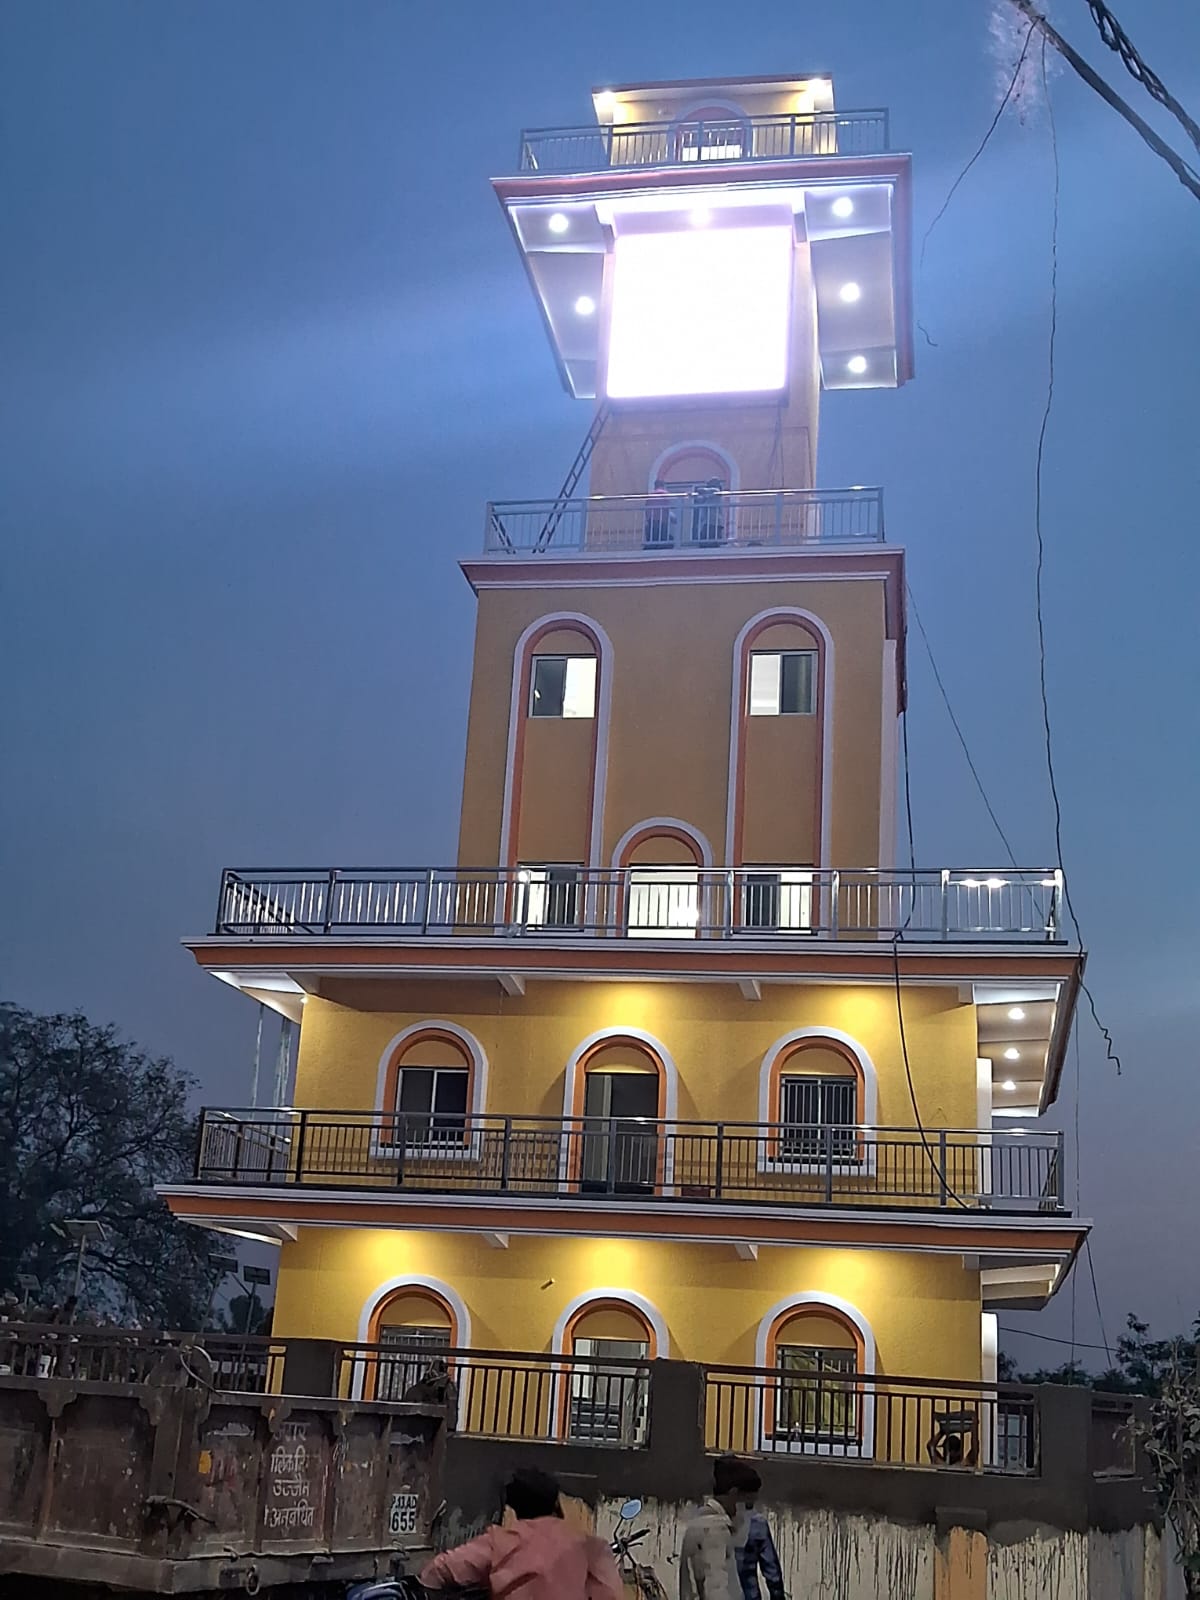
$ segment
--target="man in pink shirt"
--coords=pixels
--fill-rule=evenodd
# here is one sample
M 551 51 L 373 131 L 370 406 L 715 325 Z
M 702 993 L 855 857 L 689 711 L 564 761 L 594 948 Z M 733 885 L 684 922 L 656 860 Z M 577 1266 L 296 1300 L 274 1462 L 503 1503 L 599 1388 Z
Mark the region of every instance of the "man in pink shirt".
M 494 1526 L 467 1543 L 434 1557 L 420 1574 L 420 1583 L 430 1589 L 485 1588 L 493 1600 L 519 1595 L 521 1600 L 623 1600 L 623 1588 L 612 1553 L 603 1539 L 573 1531 L 563 1519 L 557 1482 L 549 1475 L 533 1468 L 516 1472 L 505 1488 L 505 1503 L 516 1519 L 512 1526 Z

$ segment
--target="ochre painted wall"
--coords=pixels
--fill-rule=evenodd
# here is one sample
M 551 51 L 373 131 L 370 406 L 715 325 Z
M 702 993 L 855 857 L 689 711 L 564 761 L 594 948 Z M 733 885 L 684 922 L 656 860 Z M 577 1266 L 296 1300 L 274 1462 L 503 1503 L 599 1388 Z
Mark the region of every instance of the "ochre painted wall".
M 398 1231 L 308 1228 L 282 1250 L 273 1330 L 279 1336 L 354 1340 L 365 1305 L 387 1282 L 413 1274 L 435 1279 L 457 1291 L 471 1316 L 471 1343 L 477 1348 L 549 1351 L 556 1322 L 575 1298 L 600 1290 L 629 1290 L 652 1302 L 665 1320 L 673 1358 L 752 1365 L 759 1322 L 786 1296 L 826 1292 L 849 1302 L 866 1318 L 876 1338 L 878 1371 L 966 1380 L 980 1378 L 981 1343 L 978 1274 L 965 1269 L 958 1257 L 861 1250 L 763 1248 L 757 1261 L 740 1261 L 729 1246 L 677 1245 L 592 1238 L 512 1237 L 509 1248 L 498 1250 L 471 1236 Z
M 821 618 L 833 639 L 831 834 L 832 865 L 876 865 L 880 835 L 881 687 L 885 633 L 883 580 L 732 581 L 716 583 L 564 588 L 549 593 L 532 589 L 487 589 L 480 594 L 458 860 L 465 867 L 498 863 L 515 646 L 524 629 L 538 618 L 557 611 L 578 612 L 599 622 L 611 639 L 611 716 L 601 863 L 606 866 L 621 835 L 648 817 L 677 817 L 706 835 L 718 865 L 724 865 L 735 640 L 746 621 L 768 609 L 801 607 Z M 521 810 L 521 851 L 527 860 L 553 860 L 563 824 L 558 785 L 544 777 L 524 785 Z M 544 737 L 537 759 L 541 773 L 551 771 L 556 735 L 574 772 L 579 726 L 549 719 L 536 733 Z M 815 796 L 794 778 L 789 786 L 797 810 L 811 810 Z M 753 783 L 778 787 L 779 775 L 757 760 Z M 579 810 L 572 776 L 569 809 Z M 746 798 L 752 813 L 761 803 L 753 793 Z
M 496 1114 L 561 1116 L 567 1061 L 587 1037 L 603 1029 L 639 1028 L 653 1035 L 672 1057 L 679 1072 L 678 1118 L 758 1121 L 759 1070 L 764 1054 L 782 1035 L 795 1029 L 832 1027 L 850 1035 L 864 1047 L 879 1076 L 878 1126 L 913 1127 L 914 1121 L 904 1070 L 894 994 L 890 986 L 764 986 L 761 1001 L 744 1001 L 733 984 L 530 982 L 524 996 L 506 996 L 488 982 L 425 984 L 344 979 L 335 981 L 341 1004 L 312 996 L 306 1003 L 300 1037 L 295 1103 L 301 1107 L 348 1110 L 375 1108 L 380 1059 L 390 1040 L 403 1029 L 429 1018 L 456 1022 L 477 1038 L 489 1061 L 489 1084 L 484 1111 Z M 977 1052 L 975 1011 L 950 988 L 906 988 L 904 1022 L 922 1122 L 930 1128 L 976 1126 Z

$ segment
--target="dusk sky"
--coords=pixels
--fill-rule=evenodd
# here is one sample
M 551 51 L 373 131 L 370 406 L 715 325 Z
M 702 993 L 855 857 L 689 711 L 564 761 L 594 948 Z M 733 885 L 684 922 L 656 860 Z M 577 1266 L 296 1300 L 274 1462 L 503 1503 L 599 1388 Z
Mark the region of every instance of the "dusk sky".
M 35 1009 L 81 1008 L 193 1072 L 209 1102 L 247 1103 L 256 1007 L 198 971 L 179 939 L 209 932 L 223 865 L 423 865 L 454 860 L 473 618 L 472 596 L 455 563 L 481 546 L 486 500 L 553 496 L 589 423 L 589 407 L 565 395 L 489 177 L 514 169 L 520 127 L 585 122 L 593 84 L 656 79 L 830 71 L 840 108 L 890 107 L 893 146 L 915 153 L 917 242 L 995 113 L 1002 86 L 988 0 L 797 4 L 417 5 L 411 0 L 10 0 L 0 5 L 0 358 L 3 575 L 3 995 Z M 1200 917 L 1196 856 L 1200 456 L 1195 391 L 1200 332 L 1200 205 L 1111 111 L 1065 69 L 1051 80 L 1062 168 L 1057 386 L 1044 473 L 1049 677 L 1068 870 L 1090 953 L 1089 980 L 1125 1062 L 1118 1080 L 1089 1020 L 1082 1025 L 1082 1193 L 1110 1338 L 1132 1307 L 1170 1333 L 1200 1313 L 1200 1251 L 1196 1251 Z M 889 539 L 908 549 L 910 583 L 992 801 L 1023 863 L 1052 864 L 1054 848 L 1038 698 L 1034 596 L 1033 459 L 1047 376 L 1052 175 L 1048 119 L 1037 108 L 1024 124 L 1008 115 L 931 238 L 918 287 L 917 377 L 902 390 L 832 394 L 823 401 L 819 483 L 883 485 Z M 910 643 L 912 789 L 919 864 L 993 865 L 1003 860 L 914 631 Z M 1200 6 L 1127 0 L 1122 19 L 1173 91 L 1200 115 Z M 1097 40 L 1084 0 L 1056 0 L 1054 21 L 1158 128 L 1172 125 Z M 1024 1365 L 1056 1362 L 1066 1351 L 1022 1337 L 1005 1341 Z M 1068 1292 L 1043 1318 L 1001 1317 L 1057 1336 L 1068 1326 Z M 1079 1274 L 1079 1338 L 1098 1338 L 1087 1273 Z M 1072 1071 L 1051 1122 L 1073 1127 Z

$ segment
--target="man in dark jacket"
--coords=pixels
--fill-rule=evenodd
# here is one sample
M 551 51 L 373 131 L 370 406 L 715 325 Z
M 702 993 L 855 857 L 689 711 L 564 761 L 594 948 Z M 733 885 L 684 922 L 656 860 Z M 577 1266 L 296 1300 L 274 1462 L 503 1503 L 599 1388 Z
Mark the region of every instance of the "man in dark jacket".
M 751 1507 L 746 1525 L 746 1541 L 734 1551 L 744 1600 L 763 1600 L 758 1576 L 760 1570 L 767 1589 L 768 1600 L 786 1600 L 780 1561 L 765 1516 Z

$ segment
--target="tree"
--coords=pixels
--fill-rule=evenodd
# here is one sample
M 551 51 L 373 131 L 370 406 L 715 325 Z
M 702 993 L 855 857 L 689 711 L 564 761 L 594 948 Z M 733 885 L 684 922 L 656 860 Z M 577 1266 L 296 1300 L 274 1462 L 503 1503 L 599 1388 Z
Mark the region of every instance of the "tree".
M 1160 1389 L 1146 1421 L 1135 1428 L 1149 1463 L 1159 1506 L 1174 1531 L 1188 1597 L 1200 1597 L 1200 1371 L 1194 1359 L 1186 1363 L 1176 1360 L 1160 1380 Z
M 1149 1325 L 1131 1313 L 1126 1317 L 1126 1331 L 1116 1342 L 1114 1363 L 1099 1374 L 1088 1371 L 1078 1360 L 1069 1361 L 1056 1368 L 1019 1372 L 1011 1356 L 1001 1352 L 998 1369 L 1001 1381 L 1014 1381 L 1026 1384 L 1054 1384 L 1089 1387 L 1104 1392 L 1159 1396 L 1171 1375 L 1181 1369 L 1194 1368 L 1200 1351 L 1200 1319 L 1196 1323 L 1192 1340 L 1180 1335 L 1164 1340 L 1149 1339 Z
M 270 1335 L 273 1318 L 273 1307 L 264 1303 L 259 1296 L 257 1286 L 253 1286 L 250 1296 L 243 1292 L 232 1297 L 217 1321 L 230 1334 Z
M 0 1004 L 0 1292 L 16 1292 L 18 1273 L 38 1277 L 45 1298 L 64 1300 L 73 1286 L 77 1252 L 58 1229 L 68 1220 L 93 1215 L 105 1223 L 107 1238 L 88 1244 L 80 1297 L 81 1306 L 93 1315 L 185 1329 L 198 1326 L 209 1296 L 207 1258 L 214 1236 L 174 1220 L 154 1191 L 154 1182 L 183 1179 L 191 1170 L 197 1122 L 187 1103 L 193 1082 L 166 1058 L 152 1058 L 118 1037 L 114 1027 L 97 1027 L 80 1014 L 40 1016 L 10 1004 Z

